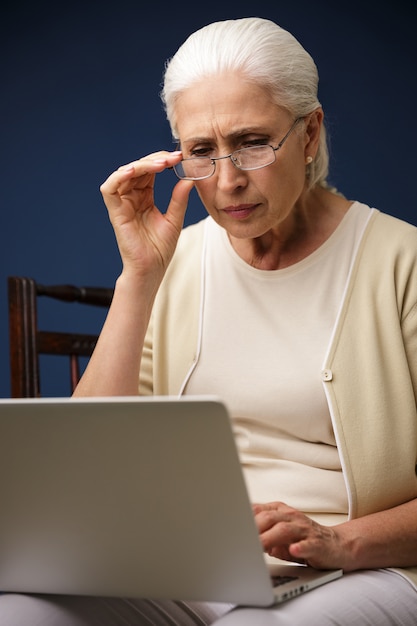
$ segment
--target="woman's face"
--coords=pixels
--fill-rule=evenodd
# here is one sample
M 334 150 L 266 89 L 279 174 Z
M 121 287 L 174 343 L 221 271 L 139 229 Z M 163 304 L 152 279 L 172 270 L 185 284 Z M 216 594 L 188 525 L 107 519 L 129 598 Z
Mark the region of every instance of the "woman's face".
M 286 220 L 291 220 L 293 209 L 306 191 L 305 170 L 306 156 L 315 156 L 316 148 L 313 144 L 302 120 L 291 133 L 281 148 L 275 152 L 275 162 L 261 169 L 249 171 L 238 170 L 229 159 L 217 161 L 214 176 L 195 183 L 198 193 L 208 212 L 216 222 L 227 230 L 231 236 L 242 239 L 260 237 L 270 231 L 281 227 Z M 237 149 L 259 144 L 271 144 L 275 148 L 292 126 L 294 119 L 288 112 L 274 104 L 268 92 L 264 89 L 236 74 L 231 73 L 207 79 L 192 86 L 179 97 L 175 110 L 180 143 L 184 158 L 196 155 L 217 157 L 229 154 Z

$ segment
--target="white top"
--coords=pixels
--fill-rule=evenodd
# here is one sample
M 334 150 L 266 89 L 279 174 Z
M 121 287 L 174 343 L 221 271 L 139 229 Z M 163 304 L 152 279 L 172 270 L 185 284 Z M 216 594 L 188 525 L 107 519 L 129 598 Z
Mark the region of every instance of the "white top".
M 273 271 L 255 269 L 240 258 L 231 246 L 225 230 L 209 218 L 205 262 L 206 281 L 200 358 L 186 387 L 186 394 L 215 394 L 224 400 L 231 414 L 239 451 L 251 500 L 257 502 L 279 500 L 304 511 L 314 517 L 314 511 L 346 515 L 348 510 L 347 496 L 330 416 L 322 384 L 322 366 L 342 302 L 345 288 L 357 246 L 369 216 L 370 208 L 355 202 L 331 237 L 317 250 L 301 261 L 287 268 Z

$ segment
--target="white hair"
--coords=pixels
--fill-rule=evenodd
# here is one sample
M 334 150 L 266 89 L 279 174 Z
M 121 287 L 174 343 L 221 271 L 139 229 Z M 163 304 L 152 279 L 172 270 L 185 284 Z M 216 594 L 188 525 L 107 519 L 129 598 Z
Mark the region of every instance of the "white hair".
M 175 106 L 176 100 L 181 93 L 192 85 L 210 75 L 216 75 L 228 71 L 239 71 L 251 80 L 269 91 L 277 105 L 284 108 L 296 118 L 306 116 L 321 106 L 318 97 L 318 84 L 319 80 L 317 68 L 312 58 L 293 35 L 273 22 L 264 18 L 250 17 L 211 23 L 190 35 L 171 59 L 166 62 L 161 96 L 174 139 L 178 137 L 176 123 Z M 325 127 L 322 125 L 319 147 L 315 159 L 307 168 L 310 186 L 317 184 L 327 186 L 329 159 Z

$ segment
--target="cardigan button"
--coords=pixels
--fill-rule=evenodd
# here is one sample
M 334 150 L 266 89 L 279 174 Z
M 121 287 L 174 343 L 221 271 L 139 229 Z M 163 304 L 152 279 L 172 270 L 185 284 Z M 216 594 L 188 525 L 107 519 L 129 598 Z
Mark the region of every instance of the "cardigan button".
M 325 369 L 321 371 L 322 379 L 325 382 L 331 381 L 333 377 L 333 375 L 331 369 Z

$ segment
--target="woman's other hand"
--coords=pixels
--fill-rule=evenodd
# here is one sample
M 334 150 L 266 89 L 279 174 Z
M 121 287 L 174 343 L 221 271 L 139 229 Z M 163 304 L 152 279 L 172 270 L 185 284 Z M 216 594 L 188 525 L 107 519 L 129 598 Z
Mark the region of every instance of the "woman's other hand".
M 281 502 L 271 502 L 264 504 L 254 504 L 253 508 L 256 522 L 264 551 L 273 557 L 285 560 L 307 564 L 318 569 L 330 569 L 344 567 L 344 560 L 342 546 L 334 527 L 329 527 L 318 524 L 301 512 L 288 506 Z

